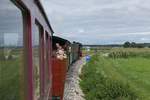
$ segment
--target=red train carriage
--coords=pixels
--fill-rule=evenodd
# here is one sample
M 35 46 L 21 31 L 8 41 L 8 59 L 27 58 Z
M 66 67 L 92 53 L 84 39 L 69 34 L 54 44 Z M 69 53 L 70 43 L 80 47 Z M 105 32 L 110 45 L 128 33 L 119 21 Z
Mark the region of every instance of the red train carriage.
M 66 74 L 69 64 L 68 48 L 70 43 L 70 42 L 66 40 L 59 37 L 53 36 L 52 41 L 53 39 L 53 61 L 52 66 L 53 64 L 52 71 L 53 75 L 52 82 L 53 83 L 52 86 L 52 95 L 54 100 L 63 100 L 64 88 Z
M 53 33 L 53 31 L 47 18 L 42 6 L 41 5 L 40 0 L 1 0 L 0 3 L 0 100 L 46 100 L 51 99 L 51 90 L 52 84 L 51 77 L 52 79 L 51 66 L 51 55 L 52 51 L 51 46 L 51 37 Z
M 81 55 L 81 49 L 82 45 L 79 43 L 75 42 L 72 44 L 67 40 L 63 39 L 59 37 L 54 36 L 52 37 L 53 53 L 53 58 L 52 62 L 53 60 L 52 67 L 53 65 L 52 70 L 53 77 L 52 80 L 52 95 L 54 100 L 63 100 L 64 88 L 66 73 L 69 68 L 69 64 L 70 65 L 75 61 L 79 59 Z M 64 57 L 65 56 L 67 57 Z

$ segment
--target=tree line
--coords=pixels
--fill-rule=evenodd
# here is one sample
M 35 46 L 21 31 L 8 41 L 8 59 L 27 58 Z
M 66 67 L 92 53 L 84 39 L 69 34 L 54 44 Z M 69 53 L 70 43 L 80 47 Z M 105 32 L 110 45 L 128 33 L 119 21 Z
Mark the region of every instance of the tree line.
M 140 48 L 149 47 L 150 49 L 150 44 L 148 43 L 141 43 L 129 42 L 128 41 L 124 43 L 123 46 L 125 48 Z

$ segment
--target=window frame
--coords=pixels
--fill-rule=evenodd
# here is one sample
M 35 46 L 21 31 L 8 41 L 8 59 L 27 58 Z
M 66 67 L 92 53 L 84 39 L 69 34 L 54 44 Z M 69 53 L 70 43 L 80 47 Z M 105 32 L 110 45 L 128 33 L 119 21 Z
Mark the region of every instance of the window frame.
M 45 77 L 46 75 L 45 80 L 45 87 L 46 93 L 49 93 L 50 89 L 49 91 L 50 87 L 50 80 L 51 82 L 50 76 L 51 72 L 49 71 L 51 70 L 50 67 L 50 61 L 49 63 L 50 59 L 50 56 L 51 58 L 50 53 L 51 53 L 50 48 L 50 43 L 49 34 L 45 29 L 45 50 L 46 48 L 45 53 L 46 56 L 45 61 L 45 65 L 46 63 L 45 68 Z M 48 96 L 48 94 L 45 95 Z
M 23 86 L 20 89 L 20 91 L 23 91 L 19 94 L 21 95 L 21 100 L 31 100 L 33 99 L 32 94 L 32 83 L 31 79 L 32 80 L 30 76 L 32 75 L 32 66 L 31 68 L 32 63 L 31 56 L 29 56 L 33 53 L 29 52 L 26 51 L 30 51 L 31 45 L 31 38 L 30 40 L 31 36 L 30 37 L 31 33 L 31 18 L 29 9 L 25 6 L 23 2 L 18 0 L 11 0 L 9 1 L 13 3 L 12 4 L 18 8 L 18 10 L 20 10 L 22 17 L 22 27 L 23 31 L 22 29 L 23 34 L 22 32 L 23 36 L 23 57 L 22 55 L 23 59 L 23 66 L 21 68 L 21 72 L 23 73 L 22 76 L 23 80 L 19 83 Z
M 45 53 L 44 55 L 45 51 L 45 47 L 44 49 L 45 45 L 44 47 L 45 43 L 44 38 L 44 28 L 43 27 L 37 19 L 35 19 L 35 25 L 38 27 L 39 31 L 39 56 L 40 62 L 39 60 L 40 65 L 39 63 L 40 67 L 40 99 L 43 99 L 45 95 L 44 91 L 45 92 L 44 88 L 45 90 L 44 86 L 45 88 L 45 73 L 44 75 L 45 71 L 45 63 L 44 59 L 46 59 L 44 57 Z

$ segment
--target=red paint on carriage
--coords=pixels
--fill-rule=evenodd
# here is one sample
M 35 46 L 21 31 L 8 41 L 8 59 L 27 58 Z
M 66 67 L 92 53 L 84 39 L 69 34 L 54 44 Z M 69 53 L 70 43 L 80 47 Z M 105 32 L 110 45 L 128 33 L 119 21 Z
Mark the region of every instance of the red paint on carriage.
M 58 58 L 53 58 L 52 63 L 53 67 L 52 68 L 52 75 L 53 73 L 52 82 L 52 94 L 54 98 L 58 97 L 56 98 L 60 97 L 60 100 L 64 100 L 63 99 L 64 90 L 65 80 L 67 69 L 68 64 L 67 61 L 68 63 L 67 59 L 62 60 L 56 59 Z

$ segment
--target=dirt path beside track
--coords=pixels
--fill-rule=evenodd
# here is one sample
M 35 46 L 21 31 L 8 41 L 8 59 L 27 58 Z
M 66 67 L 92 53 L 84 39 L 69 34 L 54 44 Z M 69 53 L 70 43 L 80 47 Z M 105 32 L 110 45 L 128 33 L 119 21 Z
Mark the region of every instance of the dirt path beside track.
M 80 81 L 79 75 L 81 74 L 81 70 L 83 66 L 85 63 L 85 58 L 82 58 L 76 62 L 72 65 L 67 73 L 66 78 L 65 85 L 64 96 L 64 100 L 85 100 L 84 97 L 84 95 L 79 85 L 79 81 Z

